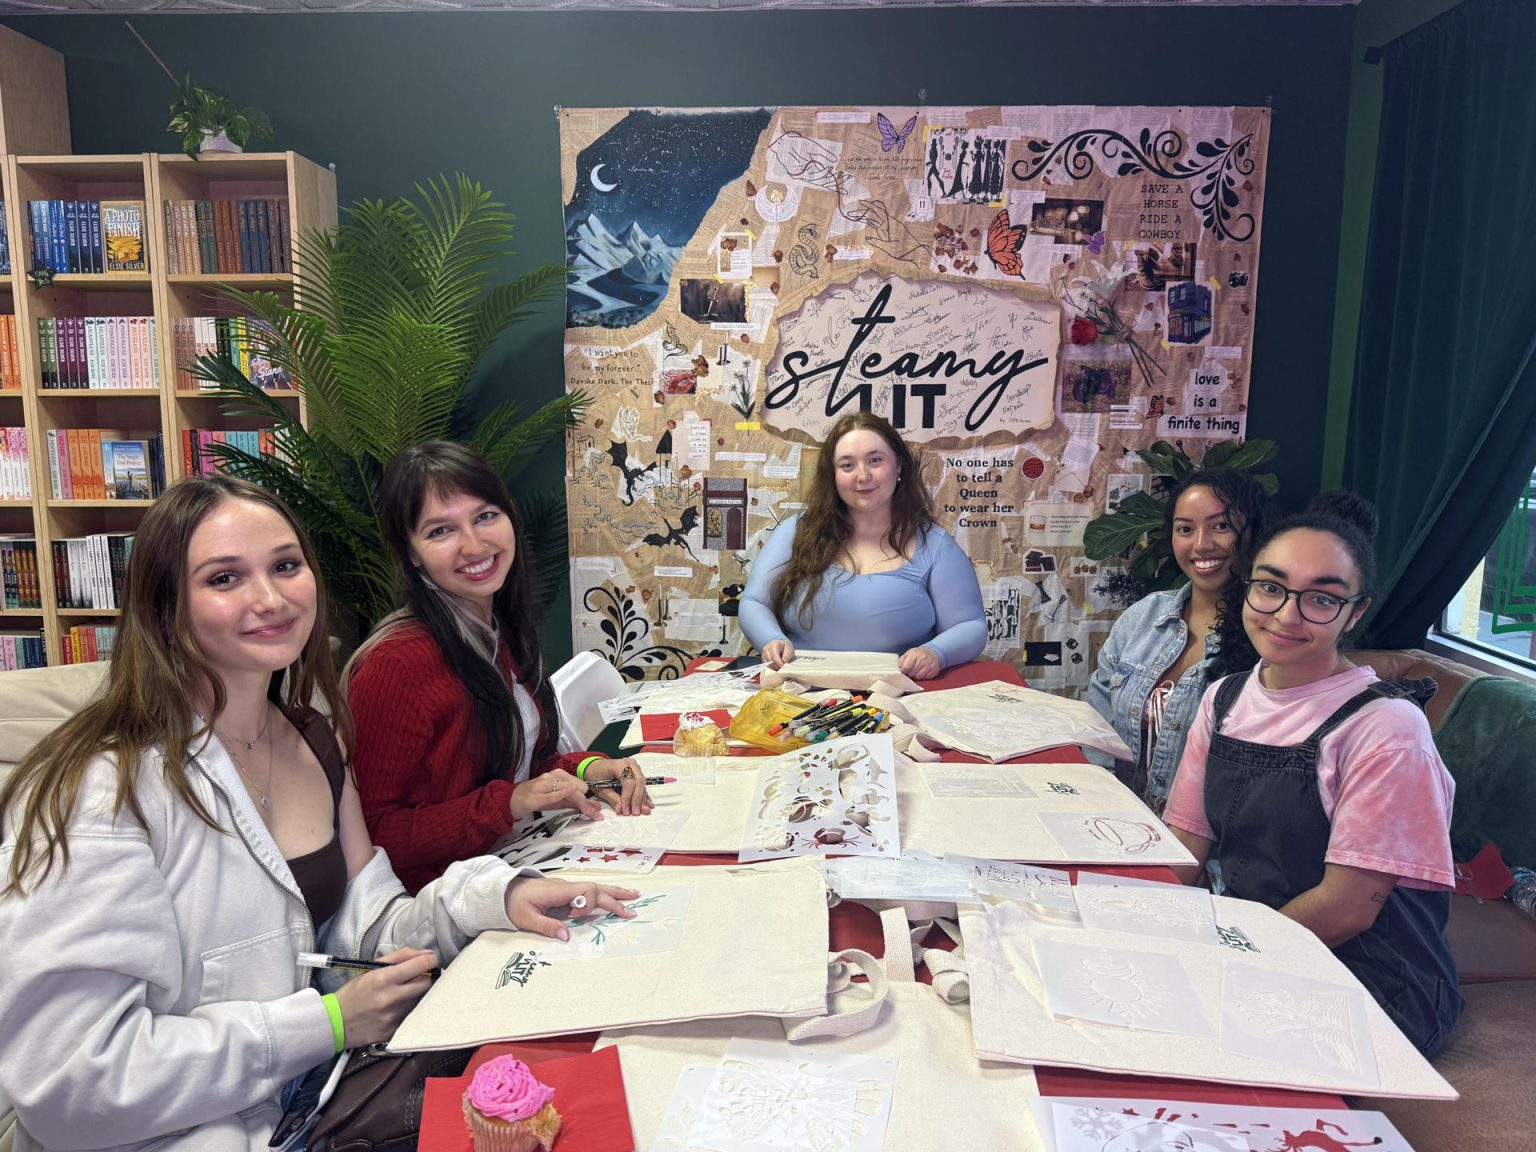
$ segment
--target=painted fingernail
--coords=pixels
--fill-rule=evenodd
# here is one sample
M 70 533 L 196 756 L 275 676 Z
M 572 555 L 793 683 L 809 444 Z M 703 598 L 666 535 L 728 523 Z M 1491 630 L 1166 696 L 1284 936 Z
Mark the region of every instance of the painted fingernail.
M 569 932 L 563 927 L 557 928 L 556 937 L 562 941 L 568 941 L 569 937 Z

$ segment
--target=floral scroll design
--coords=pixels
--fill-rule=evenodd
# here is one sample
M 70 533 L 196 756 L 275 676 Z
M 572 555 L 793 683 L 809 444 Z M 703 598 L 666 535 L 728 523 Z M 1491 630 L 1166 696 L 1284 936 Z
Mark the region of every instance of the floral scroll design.
M 680 678 L 690 660 L 697 656 L 720 656 L 721 649 L 705 649 L 693 654 L 671 645 L 643 644 L 652 631 L 652 622 L 637 606 L 634 600 L 624 595 L 610 581 L 588 588 L 582 599 L 583 609 L 600 614 L 599 627 L 604 636 L 603 649 L 591 649 L 612 663 L 628 681 L 644 680 L 650 672 L 656 679 L 669 680 Z
M 1035 180 L 1056 162 L 1076 181 L 1090 176 L 1100 163 L 1120 178 L 1144 171 L 1178 182 L 1198 181 L 1189 194 L 1191 204 L 1201 214 L 1205 228 L 1222 238 L 1242 243 L 1253 236 L 1255 221 L 1251 212 L 1242 211 L 1244 193 L 1253 190 L 1249 180 L 1256 167 L 1251 155 L 1251 133 L 1229 144 L 1221 138 L 1194 143 L 1194 156 L 1187 156 L 1187 141 L 1181 132 L 1170 128 L 1154 135 L 1146 128 L 1135 141 L 1112 129 L 1083 129 L 1057 142 L 1030 140 L 1026 146 L 1033 155 L 1014 161 L 1011 171 L 1017 181 Z

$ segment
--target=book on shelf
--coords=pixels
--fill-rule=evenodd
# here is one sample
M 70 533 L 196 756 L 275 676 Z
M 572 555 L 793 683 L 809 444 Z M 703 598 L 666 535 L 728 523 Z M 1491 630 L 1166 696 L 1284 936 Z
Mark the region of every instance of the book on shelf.
M 8 229 L 4 202 L 0 200 L 0 275 L 9 275 L 11 271 L 11 260 Z
M 51 541 L 56 602 L 60 608 L 92 610 L 114 610 L 119 607 L 127 559 L 132 547 L 133 535 L 122 533 L 97 533 L 86 536 L 59 538 Z
M 61 638 L 62 663 L 66 664 L 87 663 L 109 660 L 112 654 L 117 626 L 107 624 L 83 624 L 73 626 Z
M 149 472 L 149 449 L 147 440 L 127 440 L 103 439 L 101 447 L 104 493 L 106 499 L 133 500 L 149 499 L 152 495 Z
M 156 497 L 165 489 L 165 478 L 162 433 L 135 438 L 128 432 L 98 429 L 49 429 L 44 433 L 51 495 L 56 500 L 144 499 Z M 134 472 L 133 490 L 148 487 L 143 495 L 125 496 L 118 486 L 115 468 L 116 456 L 111 457 L 114 468 L 110 483 L 107 472 L 107 445 L 121 443 L 142 445 L 144 466 Z M 139 478 L 141 472 L 148 480 Z
M 214 275 L 292 273 L 289 205 L 285 197 L 201 200 L 180 199 L 163 201 L 170 274 Z
M 177 364 L 177 389 L 184 391 L 204 390 L 217 392 L 219 384 L 196 375 L 197 364 L 206 355 L 230 362 L 254 385 L 268 391 L 292 389 L 293 383 L 290 373 L 264 354 L 270 328 L 258 318 L 238 316 L 234 317 L 185 317 L 174 321 L 174 345 Z
M 46 651 L 42 631 L 0 631 L 0 670 L 13 670 L 46 667 Z
M 28 202 L 28 218 L 32 235 L 32 264 L 62 274 L 143 273 L 149 271 L 144 233 L 144 202 L 140 200 L 36 200 Z
M 156 318 L 144 316 L 114 316 L 106 317 L 41 317 L 37 319 L 41 384 L 44 389 L 158 388 L 159 384 L 155 338 Z
M 22 375 L 17 338 L 17 321 L 14 314 L 0 315 L 0 391 L 20 391 L 22 384 Z
M 32 499 L 31 464 L 25 427 L 0 427 L 0 500 L 28 500 Z
M 11 610 L 41 609 L 41 594 L 37 563 L 36 538 L 30 534 L 0 534 L 0 581 L 3 585 L 3 598 L 0 602 L 0 607 Z
M 92 234 L 104 244 L 104 269 L 107 273 L 144 272 L 148 270 L 144 230 L 144 202 L 136 200 L 100 201 L 99 208 L 101 224 L 99 230 Z

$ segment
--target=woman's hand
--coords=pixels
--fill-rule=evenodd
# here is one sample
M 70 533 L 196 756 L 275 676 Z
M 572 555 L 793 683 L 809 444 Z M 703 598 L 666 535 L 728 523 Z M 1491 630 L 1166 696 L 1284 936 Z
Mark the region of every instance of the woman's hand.
M 633 758 L 618 759 L 601 759 L 591 762 L 585 770 L 584 779 L 597 797 L 607 803 L 620 815 L 641 815 L 650 813 L 654 806 L 648 796 L 643 772 Z M 621 787 L 595 787 L 598 783 L 617 782 Z
M 335 993 L 344 1024 L 346 1048 L 355 1048 L 388 1041 L 404 1018 L 430 987 L 429 971 L 438 965 L 437 957 L 430 951 L 402 948 L 378 958 L 390 966 L 364 973 L 345 984 Z
M 786 639 L 781 638 L 770 642 L 762 648 L 763 659 L 769 664 L 772 669 L 776 670 L 794 659 L 795 654 L 793 644 Z
M 556 769 L 514 786 L 510 802 L 510 810 L 514 821 L 522 820 L 534 812 L 565 808 L 575 809 L 589 819 L 602 820 L 602 806 L 587 795 L 587 784 L 571 773 L 561 769 Z
M 915 680 L 925 680 L 935 678 L 942 670 L 942 660 L 931 648 L 920 646 L 909 649 L 898 660 L 898 668 L 904 674 Z
M 566 915 L 552 916 L 551 911 L 569 911 L 577 915 L 607 912 L 628 919 L 636 914 L 622 902 L 639 898 L 638 890 L 588 883 L 575 883 L 549 878 L 522 878 L 511 881 L 506 894 L 506 912 L 514 927 L 564 941 L 570 937 L 565 925 Z

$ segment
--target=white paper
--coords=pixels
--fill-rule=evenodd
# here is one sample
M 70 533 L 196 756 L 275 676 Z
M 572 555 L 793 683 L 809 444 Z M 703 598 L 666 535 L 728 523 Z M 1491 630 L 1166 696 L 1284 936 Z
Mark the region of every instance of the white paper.
M 797 855 L 869 855 L 896 858 L 900 856 L 893 749 L 890 734 L 873 733 L 828 740 L 769 760 L 759 769 L 740 854 L 742 862 Z
M 1359 988 L 1282 972 L 1248 963 L 1228 961 L 1223 970 L 1221 1041 L 1225 1050 L 1292 1067 L 1311 1070 L 1321 1067 L 1365 1087 L 1376 1087 L 1380 1083 L 1374 1050 L 1365 1022 L 1364 992 Z
M 682 940 L 694 891 L 693 885 L 675 885 L 652 889 L 639 898 L 624 903 L 636 914 L 630 919 L 611 912 L 592 914 L 590 909 L 584 914 L 573 915 L 566 922 L 569 938 L 563 946 L 569 955 L 610 958 L 674 950 Z M 551 946 L 551 953 L 562 947 L 558 941 Z
M 648 1152 L 690 1152 L 689 1133 L 698 1116 L 700 1107 L 717 1071 L 717 1066 L 689 1064 L 685 1066 L 679 1075 L 656 1135 L 648 1147 Z
M 1118 931 L 1183 940 L 1193 940 L 1214 945 L 1219 944 L 1209 892 L 1196 888 L 1148 887 L 1125 887 L 1110 885 L 1083 885 L 1075 890 L 1077 910 L 1084 927 L 1094 930 Z
M 1202 1036 L 1213 1031 L 1201 1009 L 1193 985 L 1177 957 L 1161 953 L 1073 944 L 1050 939 L 1037 939 L 1032 942 L 1051 1013 L 1107 1025 L 1150 1031 Z
M 921 769 L 924 781 L 932 795 L 936 797 L 993 797 L 1032 798 L 1036 793 L 1025 783 L 1021 774 L 1014 768 L 995 766 L 943 764 L 925 764 Z
M 582 819 L 564 825 L 549 837 L 553 843 L 614 848 L 659 848 L 663 851 L 670 847 L 689 818 L 687 811 L 656 810 L 644 815 L 618 815 L 606 810 L 601 821 Z
M 972 889 L 977 893 L 1019 902 L 1032 909 L 1062 920 L 1077 920 L 1077 913 L 1070 873 L 1042 866 L 990 860 L 952 854 L 945 858 L 966 868 Z
M 1088 1145 L 1059 1143 L 1045 1152 L 1076 1152 L 1089 1147 L 1093 1152 L 1142 1150 L 1142 1144 L 1104 1144 L 1114 1138 L 1108 1130 L 1123 1131 L 1140 1121 L 1160 1120 L 1190 1129 L 1239 1138 L 1241 1152 L 1283 1152 L 1287 1149 L 1311 1150 L 1369 1148 L 1376 1152 L 1414 1152 L 1383 1113 L 1348 1109 L 1273 1108 L 1256 1105 L 1221 1104 L 1157 1098 L 1079 1097 L 1044 1097 L 1030 1100 L 1041 1132 L 1053 1132 L 1059 1116 L 1065 1112 L 1085 1140 L 1100 1133 L 1100 1143 Z M 1170 1148 L 1192 1147 L 1200 1152 L 1207 1148 L 1195 1142 L 1186 1145 L 1172 1144 Z
M 1177 842 L 1151 812 L 1126 811 L 1086 814 L 1051 812 L 1040 813 L 1041 823 L 1069 858 L 1087 857 L 1095 862 L 1144 862 L 1154 850 L 1170 841 Z
M 951 860 L 937 858 L 927 853 L 911 849 L 903 851 L 900 859 L 854 856 L 823 859 L 819 865 L 831 888 L 845 899 L 919 900 L 950 903 L 971 897 L 971 888 L 965 869 Z
M 1248 1152 L 1248 1145 L 1241 1137 L 1159 1118 L 1133 1116 L 1065 1103 L 1056 1103 L 1052 1109 L 1053 1129 L 1057 1152 L 1138 1152 L 1167 1149 L 1182 1152 Z

